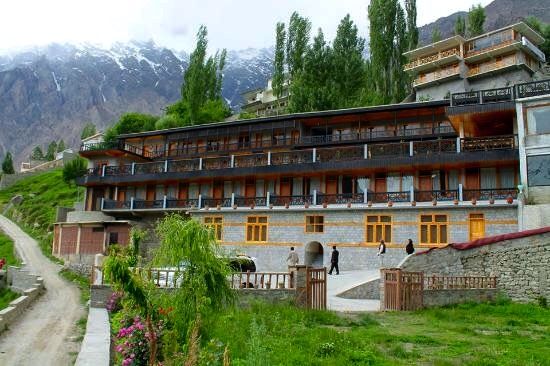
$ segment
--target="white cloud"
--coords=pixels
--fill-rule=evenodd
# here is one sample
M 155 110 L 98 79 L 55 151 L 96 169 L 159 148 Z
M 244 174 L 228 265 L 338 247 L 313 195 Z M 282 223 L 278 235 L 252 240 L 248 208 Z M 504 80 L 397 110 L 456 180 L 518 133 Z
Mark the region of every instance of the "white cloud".
M 294 9 L 312 21 L 314 33 L 318 27 L 323 28 L 327 38 L 332 39 L 340 19 L 349 13 L 358 25 L 362 36 L 367 37 L 367 13 L 368 1 L 362 0 L 173 0 L 1 0 L 0 27 L 0 49 L 18 48 L 34 45 L 42 45 L 53 42 L 87 42 L 104 44 L 132 39 L 146 40 L 151 39 L 158 43 L 172 48 L 188 50 L 193 47 L 195 34 L 200 24 L 208 25 L 211 49 L 224 47 L 231 49 L 251 47 L 265 47 L 273 44 L 275 23 L 279 21 L 287 22 Z M 467 10 L 472 4 L 480 2 L 467 0 L 447 1 L 418 0 L 418 25 L 428 23 L 459 10 Z M 490 0 L 482 0 L 481 4 L 486 5 Z

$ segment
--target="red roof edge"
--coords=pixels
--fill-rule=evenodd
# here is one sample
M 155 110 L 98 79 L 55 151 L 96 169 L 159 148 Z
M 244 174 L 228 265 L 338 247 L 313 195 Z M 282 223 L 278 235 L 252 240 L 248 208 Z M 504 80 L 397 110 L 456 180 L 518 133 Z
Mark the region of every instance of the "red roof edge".
M 418 252 L 415 255 L 425 254 L 435 249 L 441 249 L 445 248 L 450 247 L 457 250 L 466 250 L 475 248 L 496 243 L 508 240 L 517 239 L 526 237 L 550 232 L 550 226 L 546 227 L 510 233 L 488 237 L 483 238 L 471 241 L 470 242 L 456 243 L 449 244 L 443 247 L 434 247 L 424 251 Z

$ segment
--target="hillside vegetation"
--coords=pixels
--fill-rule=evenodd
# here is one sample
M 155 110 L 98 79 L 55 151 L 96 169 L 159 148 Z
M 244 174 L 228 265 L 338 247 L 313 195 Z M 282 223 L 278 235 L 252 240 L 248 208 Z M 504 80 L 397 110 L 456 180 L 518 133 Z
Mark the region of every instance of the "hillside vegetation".
M 20 180 L 12 186 L 6 189 L 0 191 L 0 211 L 8 210 L 4 214 L 9 217 L 19 224 L 22 228 L 39 242 L 42 250 L 46 255 L 51 256 L 51 246 L 53 231 L 53 224 L 55 220 L 56 207 L 61 206 L 71 207 L 78 198 L 77 193 L 77 187 L 74 185 L 69 185 L 63 181 L 61 168 Z M 8 204 L 12 197 L 20 195 L 24 198 L 20 205 L 13 207 L 9 207 Z M 83 199 L 83 191 L 80 187 L 80 199 Z
M 14 249 L 14 244 L 12 240 L 0 230 L 0 259 L 4 259 L 6 265 L 19 265 L 21 262 L 17 256 Z

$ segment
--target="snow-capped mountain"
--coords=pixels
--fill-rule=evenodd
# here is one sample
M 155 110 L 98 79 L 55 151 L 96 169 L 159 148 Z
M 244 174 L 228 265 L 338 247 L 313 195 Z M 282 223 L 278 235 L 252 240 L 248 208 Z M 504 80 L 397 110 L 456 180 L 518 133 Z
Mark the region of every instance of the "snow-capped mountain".
M 0 147 L 0 158 L 8 151 L 14 153 L 17 162 L 25 159 L 35 145 L 45 145 L 51 141 L 62 139 L 71 146 L 77 146 L 83 125 L 88 122 L 93 122 L 101 129 L 108 127 L 122 114 L 129 111 L 134 111 L 159 115 L 167 104 L 172 103 L 180 97 L 180 90 L 184 71 L 188 63 L 188 54 L 157 46 L 152 42 L 116 43 L 108 49 L 88 44 L 54 44 L 44 47 L 25 50 L 0 56 Z M 229 51 L 224 76 L 222 95 L 233 109 L 238 110 L 241 100 L 241 93 L 251 88 L 264 86 L 271 73 L 273 49 L 247 49 L 242 51 Z

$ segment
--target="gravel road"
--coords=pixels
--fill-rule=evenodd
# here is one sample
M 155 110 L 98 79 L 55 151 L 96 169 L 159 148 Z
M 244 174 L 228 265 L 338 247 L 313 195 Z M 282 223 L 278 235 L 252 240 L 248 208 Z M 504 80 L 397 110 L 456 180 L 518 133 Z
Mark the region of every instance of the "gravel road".
M 81 304 L 79 291 L 76 286 L 61 278 L 58 273 L 61 267 L 47 259 L 41 252 L 37 242 L 4 216 L 0 215 L 0 229 L 14 240 L 18 253 L 26 264 L 26 268 L 32 273 L 43 276 L 46 291 L 9 329 L 0 336 L 0 365 L 46 365 L 58 366 L 71 365 L 74 361 L 80 345 L 76 340 L 77 330 L 75 324 L 85 313 L 84 308 Z

